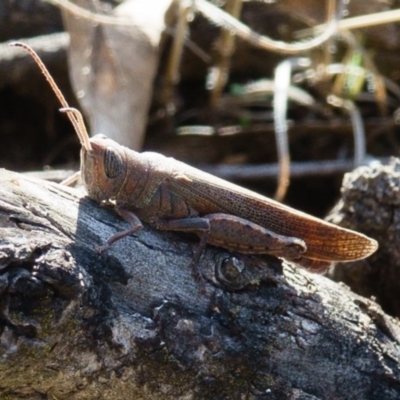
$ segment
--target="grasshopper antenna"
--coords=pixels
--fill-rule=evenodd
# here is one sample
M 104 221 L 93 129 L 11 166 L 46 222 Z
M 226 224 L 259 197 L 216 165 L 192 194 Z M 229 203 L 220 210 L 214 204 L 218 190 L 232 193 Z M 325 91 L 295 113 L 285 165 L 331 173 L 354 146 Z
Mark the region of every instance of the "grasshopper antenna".
M 11 46 L 20 47 L 26 50 L 30 54 L 41 70 L 60 102 L 63 107 L 60 111 L 62 112 L 66 112 L 78 136 L 82 146 L 87 151 L 91 151 L 92 149 L 89 138 L 83 119 L 82 114 L 77 109 L 69 107 L 67 102 L 61 91 L 56 84 L 46 67 L 37 54 L 32 48 L 25 44 L 21 42 L 13 42 L 9 44 Z

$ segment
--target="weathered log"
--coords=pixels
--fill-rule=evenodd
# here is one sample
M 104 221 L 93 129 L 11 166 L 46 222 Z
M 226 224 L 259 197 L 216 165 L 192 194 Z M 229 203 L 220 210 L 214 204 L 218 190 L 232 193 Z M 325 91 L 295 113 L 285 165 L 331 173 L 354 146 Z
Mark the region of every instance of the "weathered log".
M 364 262 L 355 265 L 338 264 L 331 272 L 331 278 L 345 282 L 354 291 L 363 296 L 376 298 L 386 312 L 400 318 L 400 299 L 398 295 L 400 288 L 400 249 L 399 245 L 400 233 L 400 159 L 392 158 L 388 164 L 375 164 L 371 167 L 365 167 L 357 169 L 350 174 L 346 174 L 343 181 L 342 194 L 343 201 L 339 202 L 332 214 L 331 221 L 352 229 L 361 229 L 366 234 L 375 238 L 380 244 L 379 251 Z
M 384 314 L 376 304 L 321 276 L 314 275 L 271 257 L 244 257 L 208 247 L 201 262 L 204 287 L 193 278 L 189 265 L 196 241 L 174 233 L 155 231 L 147 227 L 135 236 L 121 240 L 100 255 L 95 251 L 109 236 L 125 227 L 112 211 L 101 208 L 76 190 L 2 170 L 0 174 L 0 352 L 0 398 L 115 399 L 171 399 L 184 398 L 207 399 L 398 399 L 400 395 L 400 328 L 398 323 Z

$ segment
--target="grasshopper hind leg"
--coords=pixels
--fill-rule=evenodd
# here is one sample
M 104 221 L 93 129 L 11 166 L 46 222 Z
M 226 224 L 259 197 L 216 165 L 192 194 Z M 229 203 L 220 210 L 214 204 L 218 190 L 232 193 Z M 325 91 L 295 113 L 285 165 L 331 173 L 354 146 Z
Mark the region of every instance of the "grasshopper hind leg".
M 216 213 L 199 217 L 168 220 L 160 220 L 155 223 L 156 229 L 192 232 L 201 237 L 200 243 L 193 260 L 192 265 L 197 264 L 207 243 L 235 252 L 247 254 L 268 254 L 289 259 L 299 259 L 306 250 L 306 245 L 304 241 L 298 238 L 279 235 L 261 226 L 239 217 L 228 214 L 220 213 Z
M 209 221 L 210 227 L 210 233 L 208 237 L 208 243 L 234 251 L 246 254 L 268 254 L 285 258 L 300 258 L 307 248 L 305 242 L 299 238 L 280 235 L 266 228 L 242 218 L 236 216 L 220 213 L 203 216 Z

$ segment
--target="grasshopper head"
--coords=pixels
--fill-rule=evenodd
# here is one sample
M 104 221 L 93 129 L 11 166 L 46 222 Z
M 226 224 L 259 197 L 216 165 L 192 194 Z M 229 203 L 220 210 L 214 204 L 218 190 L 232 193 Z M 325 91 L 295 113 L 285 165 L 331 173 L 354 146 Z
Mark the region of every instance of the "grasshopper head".
M 83 180 L 90 197 L 99 203 L 106 200 L 111 200 L 117 195 L 125 177 L 125 160 L 123 148 L 110 139 L 108 139 L 103 135 L 98 135 L 90 140 L 81 114 L 78 110 L 70 107 L 46 67 L 33 49 L 23 43 L 16 42 L 9 45 L 13 46 L 22 47 L 31 55 L 45 76 L 63 107 L 60 111 L 67 113 L 82 145 L 81 158 L 81 171 Z
M 99 202 L 115 199 L 124 181 L 126 173 L 126 166 L 125 153 L 122 147 L 112 140 L 103 135 L 97 135 L 90 139 L 90 150 L 82 145 L 81 156 L 81 172 L 83 181 L 90 197 Z

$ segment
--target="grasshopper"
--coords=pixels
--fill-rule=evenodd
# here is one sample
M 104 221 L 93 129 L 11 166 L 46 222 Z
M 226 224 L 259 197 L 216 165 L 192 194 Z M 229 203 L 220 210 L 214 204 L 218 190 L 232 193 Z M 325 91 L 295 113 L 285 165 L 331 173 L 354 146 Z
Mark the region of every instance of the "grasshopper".
M 190 232 L 197 234 L 201 239 L 191 263 L 196 266 L 207 243 L 232 251 L 247 254 L 269 254 L 290 260 L 313 272 L 323 272 L 332 262 L 348 262 L 365 258 L 375 252 L 378 246 L 376 241 L 360 233 L 337 226 L 287 206 L 175 160 L 152 152 L 139 153 L 122 146 L 103 135 L 97 135 L 89 139 L 81 113 L 70 107 L 40 58 L 29 46 L 19 42 L 10 44 L 26 49 L 39 66 L 63 106 L 61 111 L 67 113 L 81 142 L 81 175 L 89 197 L 101 205 L 112 205 L 117 213 L 130 224 L 130 228 L 112 236 L 100 250 L 104 250 L 123 237 L 134 234 L 143 228 L 142 221 L 157 229 Z

